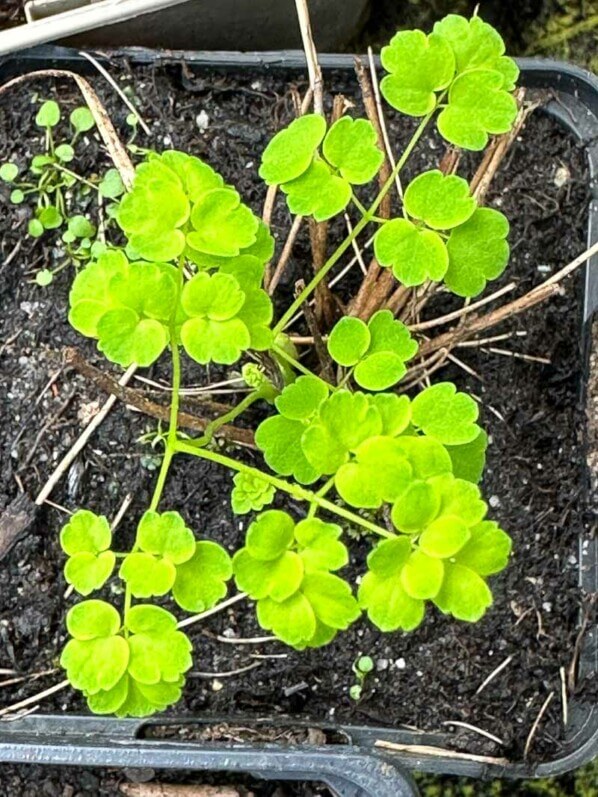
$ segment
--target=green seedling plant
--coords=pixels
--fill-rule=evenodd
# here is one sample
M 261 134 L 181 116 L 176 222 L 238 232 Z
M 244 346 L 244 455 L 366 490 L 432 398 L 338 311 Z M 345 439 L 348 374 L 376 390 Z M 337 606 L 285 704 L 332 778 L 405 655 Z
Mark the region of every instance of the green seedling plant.
M 97 235 L 97 226 L 86 216 L 79 213 L 71 215 L 72 195 L 84 200 L 91 192 L 109 203 L 121 196 L 125 189 L 117 169 L 110 169 L 101 177 L 86 178 L 75 171 L 73 165 L 84 142 L 84 134 L 94 131 L 96 124 L 91 111 L 86 106 L 74 108 L 65 121 L 60 105 L 54 100 L 41 102 L 35 118 L 35 124 L 42 131 L 40 152 L 33 154 L 27 166 L 22 169 L 17 163 L 10 161 L 0 165 L 0 181 L 11 186 L 10 201 L 14 204 L 28 204 L 33 212 L 27 226 L 28 236 L 40 238 L 49 232 L 63 231 L 61 238 L 67 258 L 65 262 L 53 269 L 45 268 L 36 273 L 35 280 L 42 288 L 51 283 L 55 274 L 71 263 L 79 268 L 106 248 Z M 64 135 L 65 140 L 61 140 L 58 130 Z M 110 206 L 106 212 L 110 216 Z
M 62 530 L 66 580 L 83 599 L 67 613 L 68 641 L 60 659 L 69 679 L 95 713 L 146 716 L 177 702 L 192 662 L 190 641 L 164 602 L 191 613 L 208 611 L 226 596 L 230 579 L 254 604 L 259 625 L 296 650 L 325 645 L 363 616 L 383 633 L 414 631 L 432 610 L 465 622 L 480 621 L 493 602 L 488 578 L 507 566 L 512 540 L 489 515 L 480 487 L 488 439 L 479 422 L 478 402 L 446 380 L 409 393 L 401 386 L 421 343 L 388 309 L 364 319 L 345 315 L 326 334 L 327 354 L 336 367 L 334 381 L 303 364 L 284 330 L 365 228 L 373 231 L 376 258 L 405 288 L 434 282 L 460 297 L 475 297 L 506 268 L 508 221 L 499 211 L 478 206 L 465 179 L 433 169 L 417 175 L 406 186 L 399 216 L 384 220 L 376 213 L 424 133 L 433 123 L 449 144 L 471 150 L 482 150 L 490 136 L 510 131 L 517 109 L 512 93 L 518 73 L 498 34 L 478 17 L 468 20 L 451 14 L 428 35 L 420 31 L 400 31 L 382 51 L 382 95 L 391 107 L 420 121 L 387 180 L 367 207 L 356 193 L 378 175 L 384 156 L 370 121 L 345 115 L 330 125 L 323 115 L 306 114 L 275 135 L 264 151 L 259 173 L 268 186 L 279 186 L 290 211 L 322 222 L 348 210 L 357 217 L 351 231 L 277 319 L 263 281 L 275 247 L 271 232 L 215 170 L 198 158 L 176 150 L 149 154 L 137 167 L 132 189 L 121 198 L 113 215 L 127 240 L 92 257 L 75 277 L 70 294 L 69 322 L 113 364 L 146 367 L 168 355 L 173 372 L 169 430 L 159 435 L 164 451 L 151 503 L 139 520 L 133 548 L 121 551 L 105 518 L 81 508 Z M 197 535 L 174 506 L 161 508 L 163 491 L 174 457 L 192 456 L 230 471 L 232 512 L 250 517 L 243 545 L 232 555 L 210 536 L 209 518 Z M 189 438 L 177 429 L 183 369 L 190 364 L 240 365 L 249 391 L 231 410 L 211 421 L 201 435 Z M 255 428 L 255 443 L 264 461 L 259 468 L 215 442 L 222 426 L 232 423 L 256 403 L 270 413 Z M 357 530 L 370 548 L 365 562 L 349 546 Z M 363 656 L 355 667 L 359 696 L 369 666 Z M 285 496 L 305 512 L 284 508 Z M 119 579 L 123 589 L 105 589 L 112 579 Z M 122 591 L 122 606 L 111 605 Z
M 364 686 L 368 676 L 374 669 L 374 660 L 369 656 L 359 656 L 354 663 L 352 669 L 356 682 L 349 688 L 349 695 L 353 701 L 359 701 L 362 696 Z

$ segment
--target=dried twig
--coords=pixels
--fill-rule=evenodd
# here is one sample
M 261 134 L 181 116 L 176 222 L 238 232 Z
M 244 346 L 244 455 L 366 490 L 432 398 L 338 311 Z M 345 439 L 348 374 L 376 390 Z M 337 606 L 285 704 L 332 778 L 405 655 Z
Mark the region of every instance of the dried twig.
M 430 320 L 408 326 L 411 332 L 419 332 L 442 325 L 461 318 L 473 312 L 489 303 L 514 290 L 516 286 L 516 282 L 511 282 L 495 292 L 485 297 L 474 303 L 464 306 L 459 309 L 445 315 Z
M 94 66 L 112 87 L 132 114 L 134 115 L 141 127 L 148 137 L 151 136 L 151 131 L 147 124 L 138 110 L 118 84 L 112 77 L 100 62 L 89 53 L 84 51 L 79 51 L 79 55 L 85 58 L 94 65 Z
M 513 659 L 513 656 L 508 656 L 499 666 L 495 668 L 476 690 L 475 695 L 479 694 L 510 664 Z
M 450 749 L 430 746 L 426 745 L 414 745 L 397 743 L 384 740 L 376 740 L 374 746 L 380 748 L 398 752 L 403 752 L 419 756 L 427 756 L 447 758 L 469 761 L 500 766 L 504 766 L 510 763 L 506 758 L 477 755 L 455 751 Z
M 553 690 L 548 696 L 544 702 L 531 728 L 526 741 L 524 749 L 524 759 L 527 759 L 534 738 L 540 723 L 554 696 L 555 692 Z
M 123 385 L 122 380 L 118 381 L 110 375 L 91 365 L 83 356 L 80 351 L 74 348 L 68 348 L 65 353 L 65 359 L 67 364 L 72 366 L 81 374 L 92 381 L 97 387 L 111 394 L 111 398 L 118 399 L 152 417 L 165 421 L 169 420 L 170 411 L 169 407 L 150 400 L 136 390 Z M 225 424 L 218 429 L 216 434 L 243 446 L 254 447 L 254 438 L 251 430 L 243 429 Z M 210 421 L 185 412 L 178 412 L 178 423 L 180 427 L 196 431 L 204 431 Z
M 218 604 L 210 609 L 198 614 L 194 615 L 179 622 L 177 627 L 182 628 L 186 627 L 213 615 L 233 605 L 247 597 L 246 593 L 238 593 L 238 594 Z
M 295 0 L 297 13 L 301 34 L 303 46 L 306 57 L 310 84 L 313 94 L 314 112 L 323 116 L 324 111 L 323 96 L 323 81 L 321 69 L 318 60 L 317 53 L 312 33 L 308 7 L 306 0 Z
M 64 689 L 69 686 L 69 680 L 63 680 L 57 684 L 43 691 L 4 708 L 0 709 L 0 716 L 4 716 L 8 714 L 12 714 L 22 709 L 38 703 L 45 698 L 50 696 Z
M 501 163 L 522 130 L 529 115 L 538 107 L 539 103 L 524 103 L 525 89 L 520 87 L 514 94 L 519 107 L 518 114 L 510 131 L 505 134 L 494 139 L 486 150 L 479 166 L 470 184 L 470 189 L 479 204 L 483 204 L 488 189 Z
M 121 794 L 131 797 L 253 797 L 253 792 L 240 791 L 236 788 L 231 786 L 191 785 L 186 785 L 151 783 L 121 783 L 118 788 Z
M 493 734 L 483 729 L 462 721 L 453 720 L 449 721 L 444 721 L 441 725 L 448 726 L 452 726 L 462 728 L 476 733 L 501 745 L 505 745 L 505 741 L 501 739 Z
M 587 261 L 598 252 L 598 241 L 572 261 L 544 282 L 521 297 L 484 316 L 472 318 L 461 325 L 437 337 L 422 343 L 419 353 L 424 356 L 441 348 L 451 348 L 459 342 L 500 323 L 505 320 L 529 309 L 561 291 L 559 283 Z
M 189 677 L 194 677 L 203 679 L 222 678 L 232 677 L 238 675 L 248 672 L 262 666 L 263 662 L 256 661 L 248 665 L 228 671 L 216 672 L 196 671 L 192 671 L 189 673 Z
M 297 215 L 294 219 L 279 259 L 270 279 L 267 283 L 267 291 L 269 295 L 272 295 L 278 285 L 285 268 L 290 258 L 296 238 L 304 220 L 303 216 Z

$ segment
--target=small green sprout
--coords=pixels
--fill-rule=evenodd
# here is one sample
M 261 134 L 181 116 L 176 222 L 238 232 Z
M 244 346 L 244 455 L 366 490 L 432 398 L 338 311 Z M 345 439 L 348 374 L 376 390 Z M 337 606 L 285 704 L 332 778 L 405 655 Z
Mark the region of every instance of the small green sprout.
M 361 698 L 363 690 L 367 677 L 374 670 L 374 662 L 370 656 L 359 656 L 352 665 L 352 670 L 356 677 L 357 682 L 350 687 L 349 694 L 352 700 L 359 701 Z
M 145 468 L 159 470 L 153 497 L 138 521 L 133 545 L 119 551 L 107 517 L 79 509 L 62 530 L 66 580 L 84 599 L 67 612 L 68 641 L 60 658 L 70 683 L 84 695 L 93 713 L 146 717 L 177 702 L 192 663 L 191 645 L 171 611 L 151 603 L 156 600 L 184 612 L 203 613 L 226 597 L 230 580 L 255 604 L 259 625 L 296 650 L 325 645 L 363 616 L 383 633 L 413 631 L 431 610 L 468 623 L 481 619 L 493 603 L 488 580 L 508 564 L 512 540 L 489 515 L 480 487 L 488 442 L 477 401 L 446 380 L 406 393 L 413 381 L 404 378 L 426 341 L 385 308 L 361 318 L 345 315 L 334 324 L 316 316 L 322 340 L 311 330 L 321 368 L 315 373 L 286 330 L 307 306 L 330 270 L 367 229 L 372 231 L 375 258 L 406 289 L 417 299 L 437 283 L 457 296 L 472 298 L 503 273 L 509 259 L 508 221 L 499 211 L 479 206 L 466 179 L 431 169 L 413 177 L 404 191 L 400 215 L 386 220 L 376 213 L 419 138 L 433 119 L 445 140 L 464 149 L 482 150 L 491 135 L 511 130 L 517 109 L 512 93 L 518 73 L 497 32 L 481 19 L 449 15 L 430 32 L 400 31 L 382 51 L 382 95 L 394 109 L 422 119 L 390 177 L 367 208 L 356 193 L 378 175 L 385 157 L 371 122 L 346 115 L 330 124 L 323 114 L 307 113 L 276 134 L 264 150 L 259 173 L 268 186 L 279 186 L 290 211 L 321 223 L 346 211 L 359 216 L 351 231 L 275 322 L 275 304 L 266 290 L 276 242 L 269 228 L 209 164 L 182 151 L 152 152 L 130 144 L 129 150 L 142 158 L 128 192 L 116 168 L 88 179 L 76 174 L 77 141 L 96 124 L 88 108 L 76 108 L 69 117 L 71 141 L 58 141 L 63 115 L 54 100 L 42 104 L 35 119 L 46 143 L 24 170 L 11 161 L 0 166 L 0 179 L 9 185 L 13 202 L 35 201 L 27 231 L 36 238 L 58 228 L 69 259 L 78 267 L 69 295 L 69 322 L 81 334 L 95 340 L 106 360 L 124 367 L 148 367 L 167 356 L 171 359 L 172 393 L 168 429 L 149 432 L 139 440 L 164 449 L 140 459 Z M 231 513 L 250 516 L 242 545 L 229 553 L 215 539 L 197 538 L 179 512 L 159 509 L 172 460 L 182 453 L 227 468 L 232 472 Z M 243 396 L 191 439 L 179 430 L 180 389 L 189 368 L 231 365 Z M 255 404 L 259 414 L 250 417 L 244 440 L 256 448 L 247 459 L 214 439 Z M 360 654 L 353 667 L 352 700 L 359 700 L 374 661 Z M 106 224 L 100 241 L 89 200 L 92 191 L 105 206 Z M 89 596 L 102 589 L 102 595 L 125 595 L 121 608 Z M 48 284 L 58 268 L 37 273 L 38 285 Z M 85 199 L 85 216 L 70 203 L 72 194 Z M 118 246 L 110 236 L 118 224 Z M 137 120 L 127 119 L 135 137 Z

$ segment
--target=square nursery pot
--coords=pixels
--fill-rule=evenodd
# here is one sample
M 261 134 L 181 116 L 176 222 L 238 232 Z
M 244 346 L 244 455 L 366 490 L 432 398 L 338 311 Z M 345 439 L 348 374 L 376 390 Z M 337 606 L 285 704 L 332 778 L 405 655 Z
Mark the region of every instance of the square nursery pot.
M 140 15 L 138 0 L 121 0 L 117 3 L 105 3 L 110 7 L 100 11 L 91 8 L 95 0 L 31 0 L 24 5 L 28 22 L 49 21 L 57 15 L 66 12 L 81 11 L 71 17 L 72 30 L 77 32 L 76 38 L 69 35 L 67 21 L 59 34 L 61 43 L 79 46 L 108 47 L 139 46 L 177 49 L 238 50 L 248 51 L 300 47 L 301 42 L 294 0 L 218 0 L 173 0 L 172 6 Z M 366 13 L 369 0 L 310 0 L 310 14 L 318 50 L 331 51 L 342 48 L 357 33 Z M 158 0 L 150 0 L 145 6 L 158 5 Z M 96 17 L 92 30 L 91 15 Z
M 120 720 L 69 714 L 58 716 L 37 714 L 0 724 L 0 762 L 191 770 L 221 770 L 251 773 L 267 779 L 324 782 L 341 797 L 407 797 L 417 793 L 410 775 L 411 770 L 485 778 L 524 778 L 553 776 L 577 768 L 598 755 L 598 703 L 571 701 L 569 705 L 569 722 L 562 752 L 556 759 L 537 764 L 509 763 L 461 753 L 447 754 L 452 740 L 450 734 L 420 733 L 386 727 L 307 722 L 303 725 L 322 729 L 328 743 L 320 745 L 281 745 L 270 743 L 207 743 L 193 738 L 195 731 L 219 721 L 233 721 L 249 728 L 258 722 L 246 717 L 176 717 Z M 588 244 L 598 240 L 598 201 L 596 193 L 598 174 L 598 80 L 587 72 L 566 64 L 546 60 L 520 59 L 521 79 L 523 86 L 551 91 L 553 98 L 545 109 L 574 136 L 586 152 L 591 190 L 595 193 L 587 221 Z M 234 52 L 193 52 L 165 53 L 131 49 L 113 55 L 125 55 L 132 66 L 184 60 L 191 72 L 201 78 L 202 70 L 213 68 L 256 71 L 277 69 L 295 76 L 306 69 L 302 53 L 292 51 L 242 54 Z M 42 47 L 0 59 L 0 82 L 36 69 L 65 68 L 89 74 L 91 65 L 74 51 L 58 47 Z M 590 340 L 592 319 L 598 305 L 598 261 L 586 266 L 582 324 L 579 333 L 583 353 L 584 385 L 590 375 Z M 579 584 L 588 594 L 598 591 L 598 546 L 595 540 L 580 538 L 572 553 L 579 563 Z M 579 671 L 585 678 L 598 675 L 598 628 L 589 628 L 579 658 Z M 351 71 L 352 57 L 330 55 L 320 58 L 324 70 Z M 181 740 L 161 739 L 150 731 L 157 726 L 181 730 Z M 295 720 L 278 717 L 260 717 L 260 726 L 301 725 Z M 380 740 L 404 748 L 394 751 L 374 744 Z

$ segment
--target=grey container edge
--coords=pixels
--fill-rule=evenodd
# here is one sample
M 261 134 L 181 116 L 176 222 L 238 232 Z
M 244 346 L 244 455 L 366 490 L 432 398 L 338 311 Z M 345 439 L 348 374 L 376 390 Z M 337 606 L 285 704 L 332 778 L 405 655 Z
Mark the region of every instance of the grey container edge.
M 216 3 L 211 0 L 178 0 L 179 5 L 130 18 L 127 9 L 128 0 L 120 0 L 114 22 L 61 39 L 59 43 L 67 46 L 102 47 L 114 48 L 134 46 L 192 48 L 206 50 L 263 50 L 273 47 L 280 48 L 301 47 L 301 38 L 294 0 L 220 0 Z M 309 0 L 309 11 L 316 44 L 320 51 L 342 49 L 358 32 L 367 15 L 369 0 Z M 91 5 L 94 0 L 30 0 L 24 6 L 29 21 L 47 20 L 62 12 Z
M 159 717 L 148 720 L 119 720 L 81 715 L 33 715 L 0 725 L 0 762 L 124 767 L 151 766 L 156 768 L 248 772 L 267 779 L 318 781 L 327 783 L 340 797 L 416 797 L 417 791 L 409 774 L 410 770 L 485 779 L 551 777 L 578 768 L 598 755 L 598 705 L 572 701 L 569 708 L 570 721 L 562 752 L 552 761 L 530 764 L 446 754 L 452 738 L 450 734 L 412 732 L 393 728 L 298 721 L 294 718 L 248 718 L 244 716 Z M 546 109 L 564 125 L 586 150 L 592 198 L 588 216 L 588 246 L 598 241 L 598 77 L 578 67 L 548 59 L 520 58 L 523 86 L 551 90 L 556 94 Z M 154 726 L 211 725 L 221 722 L 320 727 L 335 741 L 323 746 L 281 746 L 272 744 L 206 743 L 147 738 L 146 733 Z M 304 70 L 306 61 L 301 51 L 280 51 L 252 53 L 197 51 L 152 51 L 140 47 L 108 52 L 106 56 L 126 56 L 132 64 L 179 63 L 184 59 L 191 67 L 250 68 Z M 11 77 L 41 68 L 60 67 L 90 73 L 90 64 L 74 50 L 65 47 L 43 46 L 0 59 L 0 84 Z M 598 308 L 598 256 L 586 265 L 583 324 L 581 330 L 586 376 L 588 372 L 592 322 Z M 598 541 L 581 536 L 579 540 L 579 585 L 588 593 L 598 592 Z M 581 676 L 598 676 L 598 626 L 587 631 L 579 662 Z M 319 57 L 323 69 L 353 69 L 353 56 L 326 54 Z M 380 740 L 398 744 L 437 748 L 438 754 L 409 751 L 394 752 L 374 746 Z

